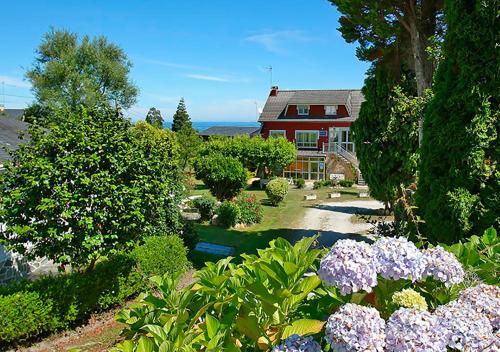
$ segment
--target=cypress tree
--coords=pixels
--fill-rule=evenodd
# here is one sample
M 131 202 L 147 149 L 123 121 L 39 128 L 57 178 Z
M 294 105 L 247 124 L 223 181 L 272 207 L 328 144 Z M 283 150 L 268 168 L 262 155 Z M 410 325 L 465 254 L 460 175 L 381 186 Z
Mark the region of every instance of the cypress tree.
M 172 130 L 172 131 L 176 132 L 180 131 L 183 127 L 190 126 L 188 127 L 192 128 L 192 123 L 189 116 L 185 105 L 184 98 L 181 98 L 181 99 L 178 105 L 176 112 L 173 117 Z
M 500 194 L 500 171 L 498 167 L 500 148 L 498 141 L 499 128 L 500 80 L 500 64 L 498 44 L 500 40 L 499 2 L 495 0 L 448 0 L 445 7 L 448 26 L 443 48 L 444 60 L 440 65 L 436 75 L 434 89 L 435 95 L 425 116 L 424 131 L 418 189 L 416 197 L 418 207 L 423 215 L 427 237 L 434 242 L 452 243 L 475 234 L 481 234 L 488 226 L 499 226 Z

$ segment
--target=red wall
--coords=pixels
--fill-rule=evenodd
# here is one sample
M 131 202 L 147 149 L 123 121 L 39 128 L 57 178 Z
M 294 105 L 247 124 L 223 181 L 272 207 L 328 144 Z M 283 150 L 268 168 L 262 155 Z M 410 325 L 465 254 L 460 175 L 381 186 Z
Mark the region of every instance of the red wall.
M 309 115 L 312 116 L 324 116 L 325 114 L 325 110 L 324 105 L 311 105 L 310 108 Z
M 292 142 L 296 141 L 295 140 L 295 130 L 313 130 L 315 131 L 325 129 L 327 132 L 330 127 L 348 127 L 352 124 L 349 122 L 321 121 L 317 122 L 311 121 L 268 121 L 270 122 L 263 122 L 262 135 L 266 139 L 269 135 L 269 130 L 285 130 L 287 139 Z M 320 137 L 318 141 L 318 149 L 321 149 L 323 144 L 324 143 L 328 142 L 328 136 Z
M 298 116 L 298 112 L 297 107 L 296 105 L 290 105 L 289 104 L 288 109 L 286 113 L 286 116 Z
M 348 112 L 345 105 L 338 105 L 337 112 L 337 116 L 340 116 L 345 117 L 349 116 Z

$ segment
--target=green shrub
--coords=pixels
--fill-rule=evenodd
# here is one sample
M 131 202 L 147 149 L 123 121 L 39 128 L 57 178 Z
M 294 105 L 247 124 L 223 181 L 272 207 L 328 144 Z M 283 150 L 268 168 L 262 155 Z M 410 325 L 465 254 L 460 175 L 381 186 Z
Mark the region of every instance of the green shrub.
M 315 181 L 313 184 L 313 189 L 319 189 L 323 187 L 323 182 L 321 181 Z
M 229 201 L 224 201 L 220 206 L 217 211 L 219 224 L 220 223 L 223 227 L 228 228 L 235 226 L 240 221 L 241 215 L 241 211 L 239 207 L 236 203 Z
M 205 195 L 204 195 L 200 198 L 193 199 L 192 203 L 195 208 L 199 211 L 201 217 L 200 220 L 203 221 L 207 221 L 211 220 L 215 212 L 216 202 L 212 197 Z
M 283 201 L 288 192 L 288 181 L 284 178 L 277 178 L 270 181 L 267 185 L 265 190 L 271 204 L 277 205 Z
M 345 187 L 352 187 L 354 185 L 354 181 L 352 180 L 339 180 L 338 183 L 340 186 Z
M 173 234 L 168 236 L 157 236 L 147 237 L 142 245 L 136 247 L 131 254 L 134 259 L 139 270 L 145 277 L 157 276 L 162 276 L 165 274 L 183 273 L 188 269 L 189 265 L 187 258 L 187 250 L 181 238 Z
M 303 178 L 299 178 L 295 180 L 295 185 L 296 185 L 298 189 L 303 189 L 305 186 L 305 180 Z
M 238 206 L 240 210 L 240 217 L 239 222 L 248 225 L 262 222 L 263 214 L 263 209 L 261 204 L 259 203 L 254 195 L 247 194 L 243 193 L 244 194 L 239 195 L 235 201 Z
M 183 240 L 184 244 L 188 249 L 193 250 L 196 245 L 199 241 L 199 237 L 198 233 L 194 224 L 194 222 L 190 221 L 185 221 L 182 228 L 181 232 L 179 233 L 179 237 Z
M 41 299 L 38 293 L 34 292 L 18 292 L 11 295 L 5 296 L 0 296 L 0 341 L 7 342 L 11 342 L 29 338 L 51 330 L 57 327 L 57 319 L 52 316 L 52 300 L 45 301 Z

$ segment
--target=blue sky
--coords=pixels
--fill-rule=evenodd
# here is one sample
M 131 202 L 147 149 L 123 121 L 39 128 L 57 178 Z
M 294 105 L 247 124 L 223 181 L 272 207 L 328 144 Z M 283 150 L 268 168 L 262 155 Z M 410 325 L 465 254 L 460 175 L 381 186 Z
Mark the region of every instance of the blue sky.
M 339 14 L 327 0 L 173 0 L 165 1 L 93 0 L 77 1 L 55 0 L 8 1 L 2 3 L 2 29 L 0 52 L 0 82 L 5 82 L 5 107 L 24 107 L 31 100 L 30 86 L 23 78 L 25 70 L 32 64 L 36 48 L 43 34 L 52 27 L 90 35 L 104 35 L 124 49 L 133 63 L 131 78 L 140 89 L 138 103 L 128 112 L 134 120 L 144 117 L 150 106 L 160 108 L 165 119 L 171 119 L 180 97 L 184 97 L 192 120 L 231 121 L 250 121 L 256 119 L 256 108 L 262 107 L 268 94 L 270 77 L 266 66 L 273 66 L 273 83 L 284 89 L 361 88 L 367 65 L 355 58 L 355 45 L 346 43 L 337 31 Z

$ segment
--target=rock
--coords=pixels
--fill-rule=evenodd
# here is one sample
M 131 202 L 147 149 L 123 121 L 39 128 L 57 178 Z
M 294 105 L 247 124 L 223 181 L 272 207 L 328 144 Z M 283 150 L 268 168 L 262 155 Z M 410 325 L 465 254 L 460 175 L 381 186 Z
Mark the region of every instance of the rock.
M 329 193 L 329 198 L 339 198 L 341 197 L 341 193 L 337 192 L 331 192 L 333 193 Z
M 317 195 L 313 194 L 308 194 L 310 195 L 305 195 L 304 198 L 304 200 L 315 200 L 317 199 Z
M 358 197 L 361 198 L 367 198 L 369 197 L 369 193 L 367 192 L 360 192 L 359 194 L 358 192 Z

